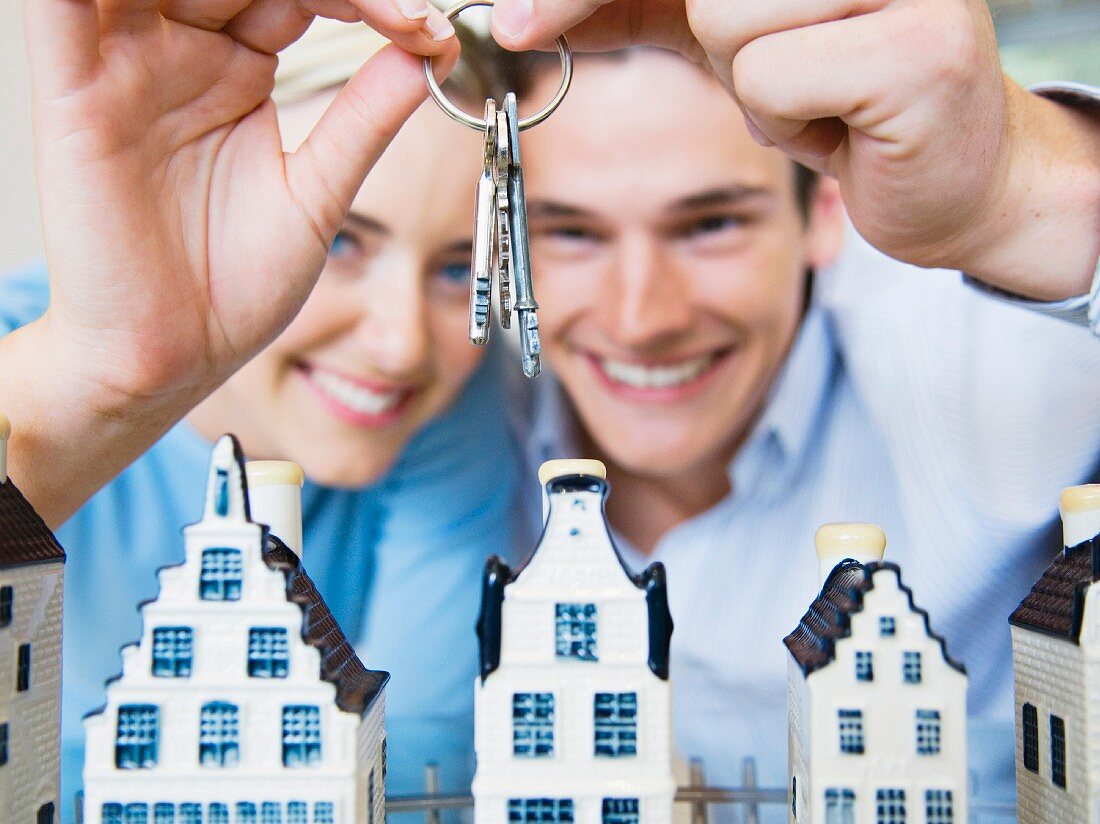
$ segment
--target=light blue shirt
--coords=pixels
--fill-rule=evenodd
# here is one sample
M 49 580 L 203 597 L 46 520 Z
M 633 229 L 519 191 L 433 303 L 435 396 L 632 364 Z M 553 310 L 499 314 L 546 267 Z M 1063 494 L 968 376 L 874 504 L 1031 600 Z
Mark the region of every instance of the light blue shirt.
M 1100 451 L 1100 347 L 1087 330 L 998 303 L 962 286 L 958 273 L 921 271 L 888 260 L 855 238 L 834 270 L 818 274 L 817 295 L 759 420 L 728 468 L 732 491 L 713 508 L 669 530 L 646 559 L 619 537 L 617 543 L 632 568 L 659 560 L 667 566 L 670 606 L 675 625 L 670 652 L 676 741 L 682 756 L 702 758 L 710 784 L 740 785 L 742 758 L 755 756 L 761 785 L 787 787 L 787 651 L 782 644 L 821 587 L 813 533 L 826 521 L 866 521 L 882 525 L 888 538 L 886 560 L 897 562 L 918 606 L 929 610 L 933 630 L 946 636 L 949 653 L 969 667 L 970 762 L 980 799 L 1012 800 L 1014 752 L 1012 670 L 1008 616 L 1062 545 L 1056 511 L 1061 487 L 1092 478 Z M 557 386 L 549 379 L 536 389 L 529 463 L 576 454 L 575 419 Z M 787 821 L 783 806 L 763 807 L 761 821 Z M 540 523 L 539 511 L 531 507 L 529 521 Z
M 492 425 L 506 407 L 501 370 L 514 364 L 491 353 L 453 407 L 417 434 L 386 478 L 371 486 L 352 491 L 323 488 L 307 481 L 303 491 L 304 565 L 367 666 L 392 673 L 386 690 L 390 793 L 422 793 L 424 763 L 438 761 L 443 791 L 467 791 L 473 771 L 473 685 L 477 668 L 476 625 L 482 572 L 488 554 L 509 555 L 517 451 L 506 424 Z M 56 532 L 67 552 L 63 652 L 63 746 L 62 821 L 72 821 L 72 795 L 78 789 L 83 759 L 82 715 L 105 702 L 104 681 L 120 670 L 119 647 L 141 636 L 138 602 L 157 596 L 156 569 L 183 559 L 182 527 L 200 518 L 211 445 L 182 422 L 90 501 Z M 0 279 L 0 329 L 6 332 L 41 315 L 49 299 L 45 272 L 40 267 Z

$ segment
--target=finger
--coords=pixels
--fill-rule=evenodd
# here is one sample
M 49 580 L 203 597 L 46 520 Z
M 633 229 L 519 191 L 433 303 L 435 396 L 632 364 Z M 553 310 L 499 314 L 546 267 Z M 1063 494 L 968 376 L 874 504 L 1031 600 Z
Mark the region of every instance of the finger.
M 549 41 L 577 25 L 612 0 L 538 0 L 537 14 L 534 8 L 534 0 L 497 0 L 492 10 L 491 29 L 494 38 L 503 46 L 516 50 L 531 49 Z
M 37 93 L 51 98 L 82 86 L 91 80 L 99 64 L 99 20 L 95 0 L 27 0 L 25 6 L 24 25 L 32 82 Z
M 301 147 L 286 159 L 288 185 L 314 225 L 330 239 L 341 224 L 365 177 L 403 123 L 426 97 L 427 92 L 420 58 L 389 45 L 377 54 L 353 76 L 337 95 Z M 455 46 L 439 61 L 437 71 L 449 71 L 457 60 L 458 50 Z
M 227 23 L 248 6 L 251 0 L 165 0 L 161 7 L 161 13 L 165 18 L 196 27 L 216 31 L 222 29 Z

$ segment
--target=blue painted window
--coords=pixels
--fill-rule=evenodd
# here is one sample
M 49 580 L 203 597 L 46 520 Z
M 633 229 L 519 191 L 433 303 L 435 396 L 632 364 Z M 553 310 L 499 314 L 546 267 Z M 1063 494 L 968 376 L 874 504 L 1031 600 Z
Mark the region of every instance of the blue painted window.
M 308 824 L 308 806 L 306 802 L 302 801 L 290 801 L 287 806 L 287 824 Z
M 158 708 L 153 705 L 124 705 L 119 707 L 118 713 L 115 757 L 116 767 L 123 769 L 140 769 L 153 767 L 157 764 L 158 744 Z
M 31 673 L 31 646 L 28 642 L 20 645 L 18 649 L 17 678 L 16 691 L 26 691 L 30 689 Z
M 603 824 L 639 824 L 639 800 L 635 798 L 603 798 L 602 803 L 601 820 Z
M 905 683 L 912 684 L 919 684 L 922 680 L 922 670 L 921 653 L 916 651 L 905 651 L 903 654 L 903 679 Z
M 171 803 L 159 802 L 154 805 L 154 824 L 174 824 L 175 820 L 175 805 Z
M 229 824 L 229 810 L 227 804 L 214 802 L 209 805 L 207 813 L 207 824 Z
M 368 785 L 368 824 L 374 824 L 375 818 L 375 770 L 372 768 L 369 774 Z
M 128 803 L 124 809 L 124 824 L 148 824 L 148 805 L 144 803 Z
M 193 630 L 189 627 L 158 627 L 153 630 L 152 674 L 157 677 L 190 677 L 192 673 L 193 641 Z
M 36 824 L 54 824 L 56 810 L 54 802 L 50 801 L 40 806 L 37 811 L 36 816 Z
M 225 517 L 228 513 L 229 496 L 228 493 L 228 470 L 224 468 L 216 468 L 215 508 L 216 514 Z
M 627 757 L 637 755 L 637 695 L 634 691 L 621 693 L 596 693 L 594 697 L 594 752 L 596 756 L 609 757 Z
M 7 722 L 0 724 L 0 766 L 7 764 L 9 759 L 9 727 Z
M 210 702 L 202 707 L 200 718 L 199 759 L 202 766 L 215 767 L 227 767 L 236 766 L 239 760 L 239 722 L 237 705 L 221 702 Z
M 213 548 L 203 550 L 200 577 L 200 597 L 204 600 L 228 601 L 239 600 L 241 594 L 242 568 L 241 551 L 229 548 Z
M 848 788 L 836 788 L 830 787 L 825 790 L 825 824 L 855 824 L 855 792 Z
M 292 705 L 283 707 L 282 732 L 284 766 L 291 767 L 311 766 L 321 763 L 321 733 L 319 708 L 315 706 Z
M 101 810 L 101 818 L 102 824 L 123 824 L 123 808 L 122 804 L 113 802 L 103 803 Z
M 0 587 L 0 628 L 9 626 L 13 619 L 13 603 L 14 595 L 12 586 L 8 585 Z
M 552 756 L 554 752 L 554 695 L 550 693 L 530 693 L 526 692 L 513 694 L 513 752 L 515 756 L 530 757 L 545 757 Z
M 334 804 L 331 802 L 316 802 L 314 806 L 314 815 L 313 820 L 314 824 L 335 824 L 334 809 Z
M 574 824 L 574 804 L 572 799 L 560 799 L 540 798 L 538 799 L 509 799 L 508 804 L 508 824 Z
M 864 735 L 862 719 L 862 711 L 857 709 L 839 709 L 838 714 L 840 749 L 842 753 L 855 754 L 864 754 Z
M 1022 707 L 1023 758 L 1025 768 L 1038 774 L 1039 768 L 1039 754 L 1037 708 L 1032 704 L 1026 702 Z
M 896 635 L 896 621 L 894 617 L 890 616 L 885 616 L 879 618 L 880 637 L 892 637 Z
M 856 679 L 860 681 L 873 681 L 874 676 L 873 667 L 873 652 L 869 651 L 856 651 L 855 656 L 855 669 Z
M 235 820 L 234 824 L 257 824 L 257 808 L 255 803 L 249 802 L 237 802 L 235 812 Z
M 274 678 L 285 678 L 288 673 L 288 634 L 286 628 L 250 628 L 249 633 L 248 658 L 248 673 L 251 677 Z
M 261 809 L 261 824 L 281 824 L 281 807 L 279 803 L 273 802 L 263 802 Z
M 941 751 L 941 716 L 939 710 L 917 709 L 915 714 L 916 726 L 916 751 L 918 755 L 938 755 Z
M 937 789 L 931 789 L 925 791 L 925 801 L 926 813 L 925 820 L 926 824 L 954 824 L 953 803 L 953 794 L 951 790 Z
M 900 788 L 885 788 L 876 790 L 876 824 L 906 824 L 906 815 L 905 790 Z
M 596 626 L 597 612 L 595 604 L 556 604 L 556 657 L 573 658 L 585 661 L 597 661 Z
M 1055 786 L 1066 788 L 1066 736 L 1064 719 L 1051 714 L 1050 719 L 1051 761 L 1051 771 L 1052 781 Z
M 180 820 L 180 824 L 202 824 L 202 807 L 201 803 L 187 802 L 179 805 Z

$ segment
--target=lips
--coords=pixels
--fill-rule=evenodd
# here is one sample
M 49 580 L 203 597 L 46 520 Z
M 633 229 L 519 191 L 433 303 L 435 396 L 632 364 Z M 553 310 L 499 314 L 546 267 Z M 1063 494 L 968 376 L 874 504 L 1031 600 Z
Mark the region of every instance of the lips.
M 308 385 L 329 410 L 344 421 L 360 426 L 378 426 L 390 423 L 397 419 L 414 393 L 412 389 L 405 387 L 383 387 L 352 379 L 342 374 L 318 367 L 302 364 L 301 371 Z

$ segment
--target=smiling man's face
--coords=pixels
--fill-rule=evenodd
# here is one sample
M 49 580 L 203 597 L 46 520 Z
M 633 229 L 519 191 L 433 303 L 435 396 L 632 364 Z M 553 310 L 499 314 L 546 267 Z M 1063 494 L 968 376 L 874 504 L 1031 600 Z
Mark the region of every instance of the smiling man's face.
M 780 152 L 753 143 L 734 104 L 715 80 L 679 57 L 641 50 L 619 58 L 582 57 L 573 86 L 560 109 L 542 125 L 525 133 L 523 146 L 535 281 L 545 353 L 565 388 L 597 453 L 627 472 L 663 478 L 725 466 L 752 423 L 794 339 L 804 308 L 807 271 L 830 261 L 837 252 L 842 231 L 839 202 L 833 185 L 820 186 L 806 218 L 797 203 L 794 166 Z M 550 96 L 558 78 L 549 72 L 537 78 L 529 98 L 540 101 Z

